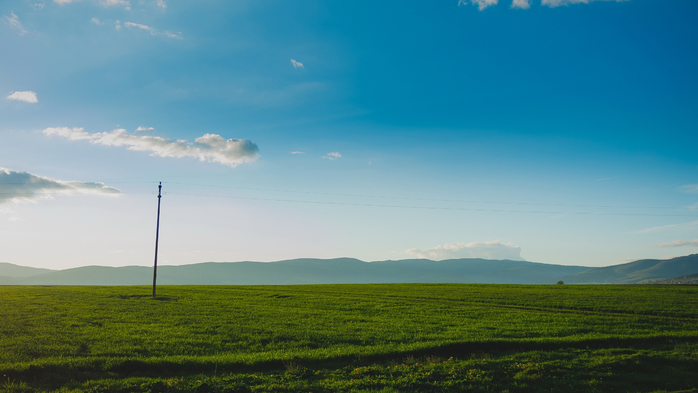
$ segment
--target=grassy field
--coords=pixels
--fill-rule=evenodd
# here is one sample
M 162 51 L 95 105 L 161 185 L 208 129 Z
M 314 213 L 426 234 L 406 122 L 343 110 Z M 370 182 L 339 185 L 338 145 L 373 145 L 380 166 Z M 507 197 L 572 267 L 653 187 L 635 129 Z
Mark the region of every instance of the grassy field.
M 0 287 L 0 391 L 194 392 L 473 391 L 523 392 L 578 391 L 621 392 L 698 391 L 698 286 L 534 286 L 435 284 L 387 284 L 377 285 L 242 286 L 159 286 L 159 299 L 151 300 L 149 287 Z

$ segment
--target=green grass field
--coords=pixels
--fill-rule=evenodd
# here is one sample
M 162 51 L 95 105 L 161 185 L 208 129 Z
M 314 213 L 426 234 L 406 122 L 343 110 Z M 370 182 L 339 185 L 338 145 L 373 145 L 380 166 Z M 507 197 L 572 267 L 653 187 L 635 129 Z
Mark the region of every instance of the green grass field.
M 0 287 L 0 392 L 56 391 L 135 392 L 250 392 L 473 391 L 524 392 L 579 391 L 620 392 L 698 391 L 698 286 L 534 286 L 435 284 L 383 284 L 379 285 L 238 286 L 159 286 L 157 300 L 151 300 L 149 287 Z

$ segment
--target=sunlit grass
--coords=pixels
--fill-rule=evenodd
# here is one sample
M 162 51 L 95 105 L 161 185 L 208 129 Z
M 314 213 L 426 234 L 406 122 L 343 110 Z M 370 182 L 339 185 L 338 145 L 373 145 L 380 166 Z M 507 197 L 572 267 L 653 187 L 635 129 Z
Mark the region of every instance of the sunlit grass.
M 0 287 L 0 368 L 5 380 L 4 391 L 20 389 L 118 391 L 203 391 L 276 391 L 283 385 L 287 391 L 350 391 L 392 389 L 399 391 L 435 391 L 471 389 L 522 391 L 588 387 L 603 391 L 643 391 L 696 388 L 698 381 L 681 370 L 698 370 L 698 287 L 618 286 L 534 286 L 419 284 L 391 284 L 383 285 L 227 286 L 160 286 L 157 300 L 150 299 L 148 287 Z M 662 364 L 673 365 L 665 377 L 641 372 L 644 366 L 656 370 Z M 637 383 L 650 377 L 655 383 Z

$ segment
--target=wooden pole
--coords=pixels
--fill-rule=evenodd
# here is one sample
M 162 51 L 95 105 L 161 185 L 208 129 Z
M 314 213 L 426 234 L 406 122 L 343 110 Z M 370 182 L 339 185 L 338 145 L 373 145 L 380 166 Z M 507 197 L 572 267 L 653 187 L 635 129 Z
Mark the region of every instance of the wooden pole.
M 159 233 L 159 224 L 160 212 L 161 190 L 162 186 L 160 181 L 158 188 L 158 201 L 157 218 L 156 231 L 155 254 L 154 264 L 153 277 L 153 282 L 152 297 L 155 298 L 156 296 L 156 288 L 157 266 L 158 249 Z

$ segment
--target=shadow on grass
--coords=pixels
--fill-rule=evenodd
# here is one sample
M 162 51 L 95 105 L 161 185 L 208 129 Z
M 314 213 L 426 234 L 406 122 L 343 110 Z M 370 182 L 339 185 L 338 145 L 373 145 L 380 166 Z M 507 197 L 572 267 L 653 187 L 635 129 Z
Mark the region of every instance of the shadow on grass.
M 163 296 L 157 296 L 153 299 L 152 295 L 142 294 L 133 294 L 131 295 L 114 295 L 118 298 L 124 300 L 143 300 L 166 301 L 177 301 L 178 298 Z
M 638 350 L 673 350 L 679 344 L 698 342 L 698 337 L 684 337 L 679 339 L 672 337 L 604 339 L 586 340 L 569 343 L 503 342 L 472 342 L 456 343 L 413 351 L 395 352 L 370 355 L 359 355 L 339 356 L 329 359 L 292 358 L 257 362 L 253 364 L 234 362 L 227 363 L 214 360 L 192 358 L 179 361 L 159 361 L 132 359 L 94 358 L 78 358 L 73 364 L 51 365 L 31 365 L 26 369 L 2 370 L 6 377 L 21 381 L 31 381 L 32 385 L 52 389 L 56 389 L 70 382 L 106 379 L 116 380 L 136 377 L 155 378 L 180 377 L 218 373 L 233 373 L 274 372 L 287 370 L 289 362 L 314 370 L 330 370 L 339 369 L 348 365 L 352 366 L 400 362 L 406 359 L 451 358 L 461 359 L 478 358 L 497 358 L 507 355 L 530 352 L 549 352 L 569 350 L 627 349 Z M 698 359 L 677 360 L 671 360 L 661 357 L 653 358 L 649 356 L 641 367 L 651 373 L 657 366 L 698 369 Z

